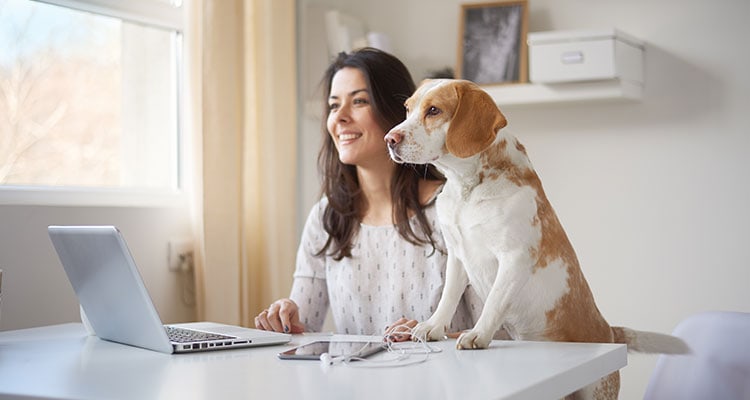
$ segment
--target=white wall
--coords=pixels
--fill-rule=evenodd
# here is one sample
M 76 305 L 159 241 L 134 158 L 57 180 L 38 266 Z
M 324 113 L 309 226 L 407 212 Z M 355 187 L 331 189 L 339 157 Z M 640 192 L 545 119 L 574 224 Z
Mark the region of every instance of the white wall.
M 646 85 L 641 103 L 598 103 L 504 107 L 511 129 L 526 146 L 552 202 L 575 247 L 599 307 L 611 324 L 669 333 L 685 316 L 706 310 L 730 310 L 750 312 L 750 263 L 747 259 L 747 228 L 750 224 L 750 157 L 750 54 L 748 50 L 750 3 L 745 0 L 706 1 L 702 0 L 530 0 L 530 31 L 615 27 L 646 41 Z M 364 19 L 370 29 L 390 34 L 396 55 L 409 66 L 416 81 L 422 79 L 428 70 L 455 65 L 460 1 L 402 0 L 360 1 L 311 1 L 302 3 L 329 4 Z M 631 354 L 622 375 L 621 399 L 641 399 L 657 356 Z M 313 147 L 318 127 L 309 120 L 301 129 L 303 152 Z M 314 164 L 302 165 L 303 181 L 312 182 L 317 178 Z M 303 203 L 314 196 L 309 191 L 302 194 Z

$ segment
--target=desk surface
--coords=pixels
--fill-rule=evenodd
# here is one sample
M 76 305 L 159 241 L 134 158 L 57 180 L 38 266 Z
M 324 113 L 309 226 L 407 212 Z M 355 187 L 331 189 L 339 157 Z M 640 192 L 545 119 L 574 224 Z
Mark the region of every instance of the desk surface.
M 65 324 L 24 330 L 0 332 L 0 398 L 148 399 L 207 399 L 260 398 L 277 399 L 405 399 L 418 398 L 443 399 L 557 399 L 628 364 L 625 345 L 507 341 L 494 341 L 488 350 L 456 351 L 453 340 L 430 343 L 443 351 L 430 354 L 426 362 L 400 367 L 366 367 L 366 362 L 357 367 L 340 364 L 324 369 L 318 361 L 278 360 L 278 352 L 321 337 L 312 335 L 297 335 L 286 345 L 174 355 L 169 355 L 104 341 L 86 334 L 81 324 Z M 380 352 L 379 358 L 395 355 Z M 335 335 L 331 338 L 351 338 Z

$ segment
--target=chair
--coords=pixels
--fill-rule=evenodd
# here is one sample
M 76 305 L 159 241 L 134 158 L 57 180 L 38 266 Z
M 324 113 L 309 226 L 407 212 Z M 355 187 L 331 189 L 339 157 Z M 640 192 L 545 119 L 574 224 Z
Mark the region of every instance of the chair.
M 691 355 L 661 355 L 652 374 L 643 400 L 679 399 L 690 400 L 706 399 L 729 400 L 750 400 L 750 313 L 732 312 L 706 312 L 691 316 L 684 320 L 675 328 L 673 335 L 682 338 L 691 347 Z

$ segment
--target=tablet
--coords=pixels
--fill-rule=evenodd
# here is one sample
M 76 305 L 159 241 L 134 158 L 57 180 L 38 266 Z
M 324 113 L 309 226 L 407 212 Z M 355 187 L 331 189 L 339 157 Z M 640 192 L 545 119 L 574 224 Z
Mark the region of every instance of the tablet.
M 331 341 L 324 340 L 322 341 L 316 341 L 287 350 L 278 354 L 278 357 L 282 359 L 291 359 L 320 360 L 320 356 L 324 353 L 328 353 L 332 357 L 347 357 L 364 358 L 376 353 L 385 349 L 385 345 L 380 342 Z

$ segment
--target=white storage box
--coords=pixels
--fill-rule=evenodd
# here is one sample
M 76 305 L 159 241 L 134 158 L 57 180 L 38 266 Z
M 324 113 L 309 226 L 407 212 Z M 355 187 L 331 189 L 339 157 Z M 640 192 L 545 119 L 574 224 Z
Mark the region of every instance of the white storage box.
M 607 30 L 557 31 L 528 33 L 530 79 L 531 83 L 554 83 L 619 79 L 637 85 L 643 85 L 643 42 L 615 29 Z

